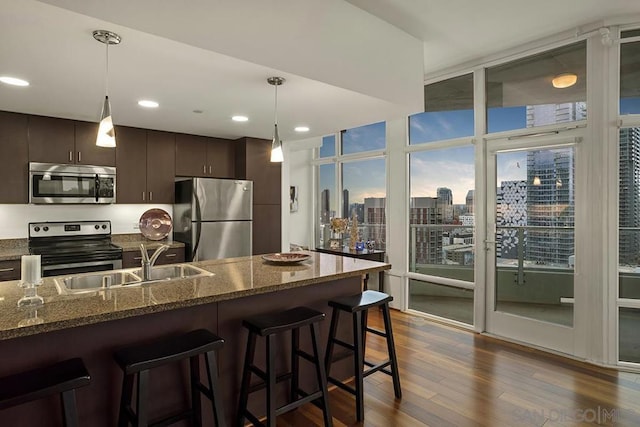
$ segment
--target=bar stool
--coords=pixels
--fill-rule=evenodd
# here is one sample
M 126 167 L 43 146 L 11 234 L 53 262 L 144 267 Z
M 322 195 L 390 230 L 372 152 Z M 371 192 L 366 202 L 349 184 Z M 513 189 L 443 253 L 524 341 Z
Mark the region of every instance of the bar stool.
M 330 414 L 326 376 L 321 360 L 318 345 L 319 334 L 315 324 L 325 318 L 324 313 L 305 307 L 296 307 L 285 311 L 259 315 L 244 320 L 242 325 L 249 330 L 241 387 L 238 413 L 236 426 L 243 426 L 245 417 L 254 424 L 259 426 L 263 425 L 259 419 L 247 409 L 248 397 L 250 393 L 266 388 L 267 426 L 276 427 L 276 416 L 290 411 L 306 403 L 317 399 L 321 404 L 325 426 L 332 426 L 332 418 Z M 276 378 L 275 365 L 276 355 L 275 338 L 277 334 L 291 330 L 291 371 L 280 375 Z M 299 356 L 315 365 L 317 381 L 319 388 L 316 392 L 308 393 L 299 388 Z M 253 364 L 255 353 L 256 339 L 258 335 L 266 338 L 266 373 Z M 275 390 L 276 382 L 291 379 L 289 403 L 277 409 Z M 313 350 L 312 355 L 299 349 L 299 328 L 309 325 Z M 257 375 L 262 381 L 255 385 L 251 386 L 251 374 Z
M 150 425 L 168 425 L 182 419 L 190 419 L 197 426 L 202 426 L 202 420 L 200 392 L 212 402 L 215 423 L 219 427 L 225 425 L 222 404 L 219 396 L 217 370 L 216 351 L 222 348 L 224 343 L 223 339 L 204 329 L 198 329 L 185 334 L 160 340 L 153 343 L 133 346 L 116 351 L 114 357 L 124 374 L 118 423 L 119 427 L 128 426 L 130 422 L 135 426 L 145 426 L 149 425 L 147 402 L 149 395 L 149 369 L 190 358 L 191 408 L 157 421 Z M 200 369 L 199 358 L 200 354 L 204 356 L 209 386 L 207 388 L 200 380 Z M 136 411 L 132 406 L 132 395 L 136 375 L 137 377 L 137 388 Z
M 393 300 L 392 296 L 376 291 L 368 290 L 359 294 L 339 298 L 329 301 L 329 306 L 333 308 L 325 363 L 327 374 L 327 380 L 350 393 L 355 395 L 356 401 L 356 413 L 357 421 L 362 421 L 364 417 L 363 378 L 378 371 L 392 376 L 395 396 L 398 400 L 402 397 L 389 308 L 388 303 Z M 334 360 L 334 343 L 354 352 L 355 387 L 350 387 L 339 380 L 330 376 L 331 365 Z M 370 332 L 386 338 L 389 359 L 376 365 L 365 360 L 366 332 Z M 335 337 L 341 310 L 352 314 L 353 330 L 353 344 L 341 340 Z M 383 313 L 385 332 L 367 327 L 367 310 L 374 307 L 380 307 Z M 364 369 L 365 365 L 371 368 L 366 371 Z
M 60 394 L 63 413 L 64 425 L 68 427 L 78 427 L 75 389 L 88 385 L 90 381 L 90 376 L 81 358 L 73 358 L 48 366 L 0 378 L 0 410 L 35 400 L 54 394 Z

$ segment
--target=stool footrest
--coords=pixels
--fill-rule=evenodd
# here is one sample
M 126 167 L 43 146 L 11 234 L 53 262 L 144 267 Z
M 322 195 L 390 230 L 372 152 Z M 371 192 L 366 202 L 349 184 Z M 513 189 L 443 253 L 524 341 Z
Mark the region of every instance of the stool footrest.
M 388 374 L 388 375 L 392 375 L 390 371 L 385 371 L 384 368 L 391 365 L 391 362 L 392 361 L 388 360 L 384 362 L 376 365 L 370 362 L 364 362 L 365 364 L 366 365 L 371 367 L 371 369 L 363 371 L 363 377 L 366 377 L 378 371 L 381 371 Z
M 327 381 L 348 392 L 355 395 L 355 393 L 356 393 L 354 388 L 347 385 L 341 381 L 336 379 L 332 377 L 327 377 Z
M 385 337 L 386 339 L 387 335 L 386 332 L 381 331 L 377 329 L 367 327 L 366 330 L 366 331 L 382 337 Z
M 244 410 L 242 413 L 242 415 L 251 421 L 251 423 L 255 426 L 264 426 L 264 423 L 263 423 L 256 417 L 250 412 L 248 410 Z
M 322 391 L 318 390 L 320 391 L 315 392 L 288 404 L 276 409 L 276 416 L 290 411 L 302 405 L 310 402 L 314 400 L 322 397 Z
M 315 358 L 307 352 L 300 350 L 296 352 L 297 355 L 308 361 L 312 363 L 315 363 Z
M 355 349 L 354 345 L 341 340 L 336 338 L 331 339 L 334 343 L 346 348 L 347 348 L 353 351 Z
M 266 387 L 266 382 L 262 381 L 264 382 L 257 383 L 249 387 L 249 393 L 253 393 L 254 392 L 262 389 Z M 293 373 L 289 372 L 288 373 L 284 373 L 277 376 L 276 379 L 276 383 L 291 379 L 292 378 L 292 374 Z

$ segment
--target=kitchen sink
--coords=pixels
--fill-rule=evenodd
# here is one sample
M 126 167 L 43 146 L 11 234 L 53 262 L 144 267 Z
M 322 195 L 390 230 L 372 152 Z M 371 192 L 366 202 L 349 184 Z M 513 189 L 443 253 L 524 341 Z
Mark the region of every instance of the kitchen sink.
M 177 265 L 157 266 L 152 267 L 149 281 L 159 281 L 176 279 L 191 278 L 205 276 L 212 276 L 212 273 L 197 267 L 187 264 L 175 264 Z M 138 276 L 142 277 L 142 273 L 141 269 L 137 269 L 132 272 Z
M 122 270 L 108 271 L 91 273 L 87 273 L 61 278 L 57 278 L 54 280 L 60 294 L 64 294 L 94 292 L 103 289 L 118 287 L 125 285 L 140 283 L 142 278 L 130 271 Z
M 143 281 L 141 269 L 133 269 L 86 273 L 60 278 L 55 278 L 54 281 L 60 294 L 75 294 L 95 292 L 105 289 L 134 286 L 138 286 L 144 283 L 149 283 L 207 276 L 212 276 L 215 274 L 188 264 L 175 264 L 177 265 L 157 266 L 152 267 L 151 272 L 151 276 L 148 281 Z

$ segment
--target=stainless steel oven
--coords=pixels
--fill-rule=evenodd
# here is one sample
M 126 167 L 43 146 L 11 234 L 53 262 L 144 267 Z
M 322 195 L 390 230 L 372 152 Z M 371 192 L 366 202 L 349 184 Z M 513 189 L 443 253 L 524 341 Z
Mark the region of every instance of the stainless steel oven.
M 41 222 L 29 224 L 29 250 L 31 254 L 41 254 L 42 276 L 45 277 L 89 272 L 122 269 L 122 248 L 111 244 L 111 226 L 110 221 L 78 221 L 74 222 Z
M 29 202 L 33 204 L 105 204 L 116 203 L 116 168 L 104 166 L 76 165 L 41 163 L 30 162 L 29 167 Z

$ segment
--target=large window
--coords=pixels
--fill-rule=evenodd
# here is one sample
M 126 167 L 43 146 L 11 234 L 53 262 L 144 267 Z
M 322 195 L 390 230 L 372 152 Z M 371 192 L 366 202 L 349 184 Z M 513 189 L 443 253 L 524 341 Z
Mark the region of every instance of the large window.
M 640 40 L 639 42 L 625 43 L 621 44 L 620 63 L 620 114 L 626 115 L 629 114 L 640 114 Z M 640 32 L 636 30 L 634 33 Z M 640 35 L 634 34 L 636 37 Z
M 371 249 L 386 250 L 386 170 L 384 152 L 386 145 L 386 124 L 381 122 L 341 131 L 337 136 L 333 135 L 323 138 L 322 146 L 318 151 L 317 167 L 318 179 L 317 193 L 319 198 L 318 205 L 320 210 L 317 221 L 317 246 L 346 249 L 356 243 L 351 241 L 351 229 L 358 230 L 355 239 Z M 332 219 L 343 218 L 348 222 L 347 228 L 338 232 L 331 228 Z
M 580 42 L 515 61 L 488 68 L 486 72 L 487 128 L 489 133 L 542 126 L 566 122 L 572 122 L 586 119 L 586 42 Z

